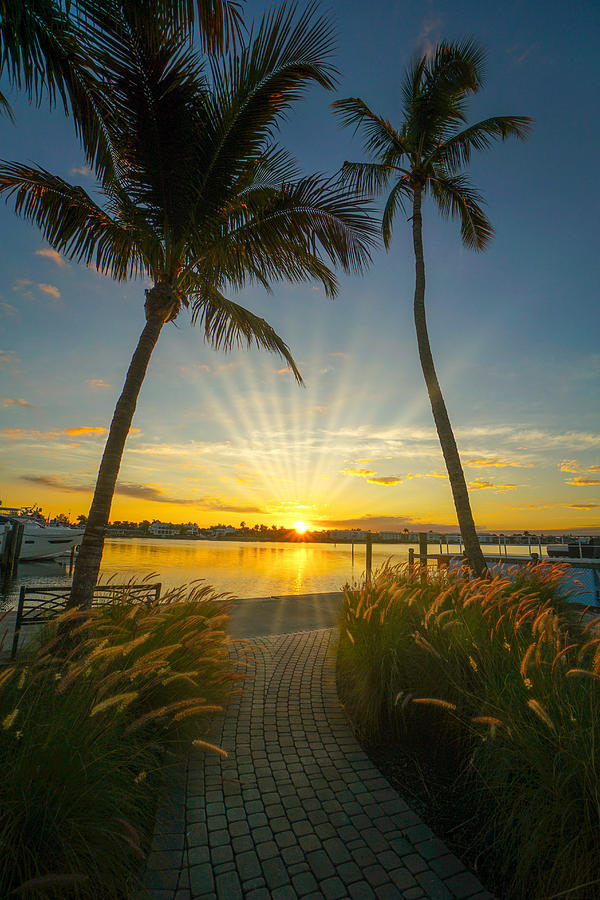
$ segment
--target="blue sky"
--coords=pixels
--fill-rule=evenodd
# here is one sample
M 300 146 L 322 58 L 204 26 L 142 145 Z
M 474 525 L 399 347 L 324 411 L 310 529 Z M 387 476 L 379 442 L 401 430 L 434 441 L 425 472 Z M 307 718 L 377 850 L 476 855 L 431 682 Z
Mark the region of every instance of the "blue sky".
M 598 18 L 592 3 L 565 3 L 378 2 L 363 4 L 337 2 L 332 11 L 338 36 L 335 60 L 341 76 L 335 93 L 314 89 L 283 126 L 280 138 L 308 171 L 334 172 L 345 159 L 362 159 L 360 142 L 338 126 L 328 106 L 336 97 L 359 96 L 393 122 L 399 122 L 402 72 L 413 55 L 439 40 L 475 36 L 488 51 L 487 85 L 471 104 L 472 121 L 495 113 L 533 116 L 536 129 L 527 143 L 506 143 L 474 159 L 470 174 L 485 196 L 497 236 L 487 253 L 477 255 L 461 247 L 456 223 L 442 222 L 428 205 L 424 213 L 428 314 L 432 347 L 470 485 L 479 528 L 595 529 L 600 520 L 599 349 L 597 148 Z M 409 225 L 399 217 L 390 253 L 379 252 L 365 277 L 340 277 L 340 297 L 331 302 L 315 286 L 277 286 L 272 295 L 250 288 L 236 299 L 266 318 L 287 339 L 307 384 L 298 389 L 278 358 L 252 352 L 223 355 L 211 351 L 185 318 L 163 331 L 144 386 L 125 455 L 112 518 L 291 524 L 300 518 L 316 525 L 362 525 L 393 530 L 420 525 L 454 527 L 456 520 L 417 357 L 411 310 L 414 272 Z M 0 416 L 0 496 L 6 505 L 37 502 L 51 512 L 86 513 L 108 423 L 143 322 L 143 283 L 116 283 L 53 255 L 36 230 L 2 205 L 0 209 Z M 3 158 L 36 163 L 91 190 L 92 185 L 70 123 L 60 112 L 31 108 L 15 96 L 16 127 L 0 120 Z M 261 15 L 264 5 L 247 0 L 246 21 Z

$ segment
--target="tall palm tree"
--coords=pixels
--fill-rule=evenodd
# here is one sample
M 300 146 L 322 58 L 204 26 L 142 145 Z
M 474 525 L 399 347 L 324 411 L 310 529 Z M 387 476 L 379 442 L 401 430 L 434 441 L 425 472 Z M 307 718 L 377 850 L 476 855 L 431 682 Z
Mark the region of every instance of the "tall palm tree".
M 94 76 L 101 76 L 87 46 L 87 29 L 90 18 L 97 18 L 99 10 L 118 18 L 124 10 L 141 24 L 150 16 L 178 29 L 190 38 L 196 24 L 204 49 L 217 54 L 240 38 L 242 26 L 239 0 L 0 0 L 0 73 L 6 76 L 10 85 L 23 90 L 30 101 L 39 104 L 45 96 L 52 106 L 60 98 L 66 112 L 71 112 L 78 132 L 84 130 L 89 147 L 93 129 L 99 124 L 93 113 Z M 0 91 L 0 108 L 12 116 L 7 97 Z
M 390 247 L 394 218 L 408 203 L 412 213 L 412 232 L 416 273 L 414 300 L 414 316 L 420 361 L 448 474 L 467 559 L 472 570 L 479 575 L 487 569 L 476 533 L 465 479 L 454 435 L 435 369 L 428 336 L 425 308 L 425 270 L 422 233 L 422 199 L 429 193 L 443 217 L 460 219 L 462 242 L 469 248 L 483 251 L 492 237 L 493 229 L 481 206 L 481 196 L 461 170 L 470 162 L 472 151 L 488 150 L 493 141 L 513 136 L 524 140 L 530 130 L 531 119 L 521 116 L 495 116 L 465 127 L 466 98 L 482 87 L 484 76 L 484 53 L 473 40 L 454 43 L 440 42 L 431 56 L 423 55 L 406 71 L 403 84 L 403 119 L 397 131 L 387 119 L 375 114 L 360 98 L 347 98 L 333 103 L 344 124 L 362 133 L 366 152 L 372 157 L 370 162 L 345 163 L 342 172 L 346 183 L 367 194 L 388 192 L 381 226 L 386 250 Z
M 264 18 L 256 34 L 233 57 L 212 61 L 207 75 L 202 60 L 176 30 L 146 22 L 143 28 L 125 14 L 119 23 L 97 12 L 89 28 L 95 54 L 104 67 L 104 83 L 95 98 L 109 150 L 98 167 L 105 202 L 101 206 L 87 192 L 42 169 L 15 163 L 0 165 L 0 192 L 13 198 L 16 212 L 39 226 L 49 243 L 68 258 L 93 264 L 116 279 L 145 274 L 153 280 L 145 300 L 145 323 L 114 413 L 74 574 L 70 605 L 89 604 L 98 575 L 107 523 L 124 447 L 148 363 L 163 326 L 188 308 L 213 347 L 227 350 L 237 344 L 252 344 L 281 354 L 300 382 L 300 375 L 286 344 L 263 319 L 240 306 L 225 295 L 254 281 L 266 287 L 279 279 L 320 281 L 328 295 L 334 295 L 338 285 L 328 262 L 359 272 L 367 262 L 377 230 L 362 200 L 333 180 L 317 176 L 301 178 L 288 154 L 273 142 L 273 133 L 285 112 L 313 82 L 331 88 L 335 74 L 330 62 L 332 35 L 330 25 L 310 6 L 300 17 L 284 7 Z

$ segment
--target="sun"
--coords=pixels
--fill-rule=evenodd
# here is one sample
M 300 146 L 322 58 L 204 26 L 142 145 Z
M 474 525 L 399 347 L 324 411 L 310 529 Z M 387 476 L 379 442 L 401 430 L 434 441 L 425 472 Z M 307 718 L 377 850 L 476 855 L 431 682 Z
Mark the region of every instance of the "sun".
M 296 521 L 293 526 L 297 533 L 302 534 L 306 532 L 309 528 L 309 524 L 303 521 Z

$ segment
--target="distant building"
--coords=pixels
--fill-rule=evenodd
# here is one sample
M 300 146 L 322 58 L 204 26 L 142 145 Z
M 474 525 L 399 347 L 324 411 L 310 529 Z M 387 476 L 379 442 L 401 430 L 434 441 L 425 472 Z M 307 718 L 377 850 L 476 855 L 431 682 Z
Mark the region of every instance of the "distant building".
M 172 524 L 159 522 L 158 520 L 154 520 L 148 529 L 148 533 L 154 536 L 164 537 L 168 537 L 177 535 L 178 531 Z

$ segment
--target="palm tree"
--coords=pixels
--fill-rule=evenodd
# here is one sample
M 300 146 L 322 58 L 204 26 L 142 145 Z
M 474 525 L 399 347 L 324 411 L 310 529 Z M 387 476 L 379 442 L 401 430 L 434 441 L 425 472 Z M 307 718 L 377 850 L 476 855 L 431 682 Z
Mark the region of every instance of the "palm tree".
M 94 144 L 99 151 L 99 122 L 94 113 L 93 95 L 96 79 L 102 76 L 89 52 L 87 31 L 90 20 L 98 17 L 99 10 L 118 19 L 125 11 L 141 25 L 150 16 L 178 29 L 190 38 L 196 24 L 205 50 L 214 53 L 220 52 L 240 37 L 242 25 L 239 0 L 112 0 L 0 0 L 0 73 L 6 76 L 10 85 L 23 90 L 30 101 L 39 105 L 45 96 L 53 106 L 59 98 L 66 112 L 72 115 L 77 130 L 89 148 Z M 6 96 L 0 91 L 0 110 L 12 117 L 12 112 Z
M 204 71 L 203 61 L 176 30 L 148 21 L 142 28 L 125 15 L 120 22 L 104 18 L 100 10 L 90 25 L 90 40 L 104 69 L 104 83 L 95 98 L 109 150 L 98 167 L 105 201 L 101 206 L 87 192 L 42 169 L 15 163 L 0 165 L 0 192 L 13 197 L 16 212 L 39 226 L 50 245 L 69 258 L 93 265 L 117 279 L 146 274 L 153 282 L 144 299 L 146 320 L 111 423 L 73 581 L 70 605 L 88 605 L 99 572 L 104 536 L 124 447 L 150 357 L 165 323 L 174 321 L 185 308 L 203 328 L 205 339 L 217 350 L 250 343 L 280 354 L 300 382 L 300 374 L 287 346 L 265 321 L 233 301 L 224 292 L 255 282 L 267 287 L 275 281 L 317 279 L 329 296 L 336 294 L 337 281 L 328 263 L 338 263 L 346 270 L 360 271 L 367 262 L 377 231 L 363 201 L 336 181 L 318 176 L 301 178 L 288 154 L 271 137 L 283 115 L 313 82 L 331 88 L 335 72 L 329 62 L 332 40 L 331 26 L 310 7 L 301 16 L 283 8 L 264 18 L 256 33 L 234 57 L 210 63 L 210 76 Z
M 386 250 L 390 247 L 393 223 L 398 210 L 404 212 L 406 202 L 412 207 L 412 231 L 416 273 L 414 300 L 414 316 L 420 360 L 453 495 L 458 520 L 470 568 L 477 574 L 485 572 L 486 566 L 476 533 L 465 479 L 455 439 L 435 369 L 428 336 L 425 309 L 425 271 L 422 234 L 422 199 L 429 193 L 443 217 L 460 218 L 462 243 L 473 250 L 483 250 L 493 236 L 493 229 L 481 206 L 481 196 L 461 170 L 469 163 L 472 151 L 486 151 L 494 141 L 513 136 L 524 139 L 530 130 L 531 119 L 521 116 L 495 116 L 465 127 L 466 98 L 483 86 L 484 53 L 473 40 L 455 43 L 440 42 L 431 56 L 425 55 L 415 61 L 405 74 L 403 85 L 403 121 L 397 131 L 387 119 L 375 114 L 360 98 L 339 99 L 333 105 L 345 124 L 362 133 L 366 151 L 373 161 L 343 164 L 343 177 L 346 183 L 369 195 L 389 189 L 383 214 L 382 229 Z

